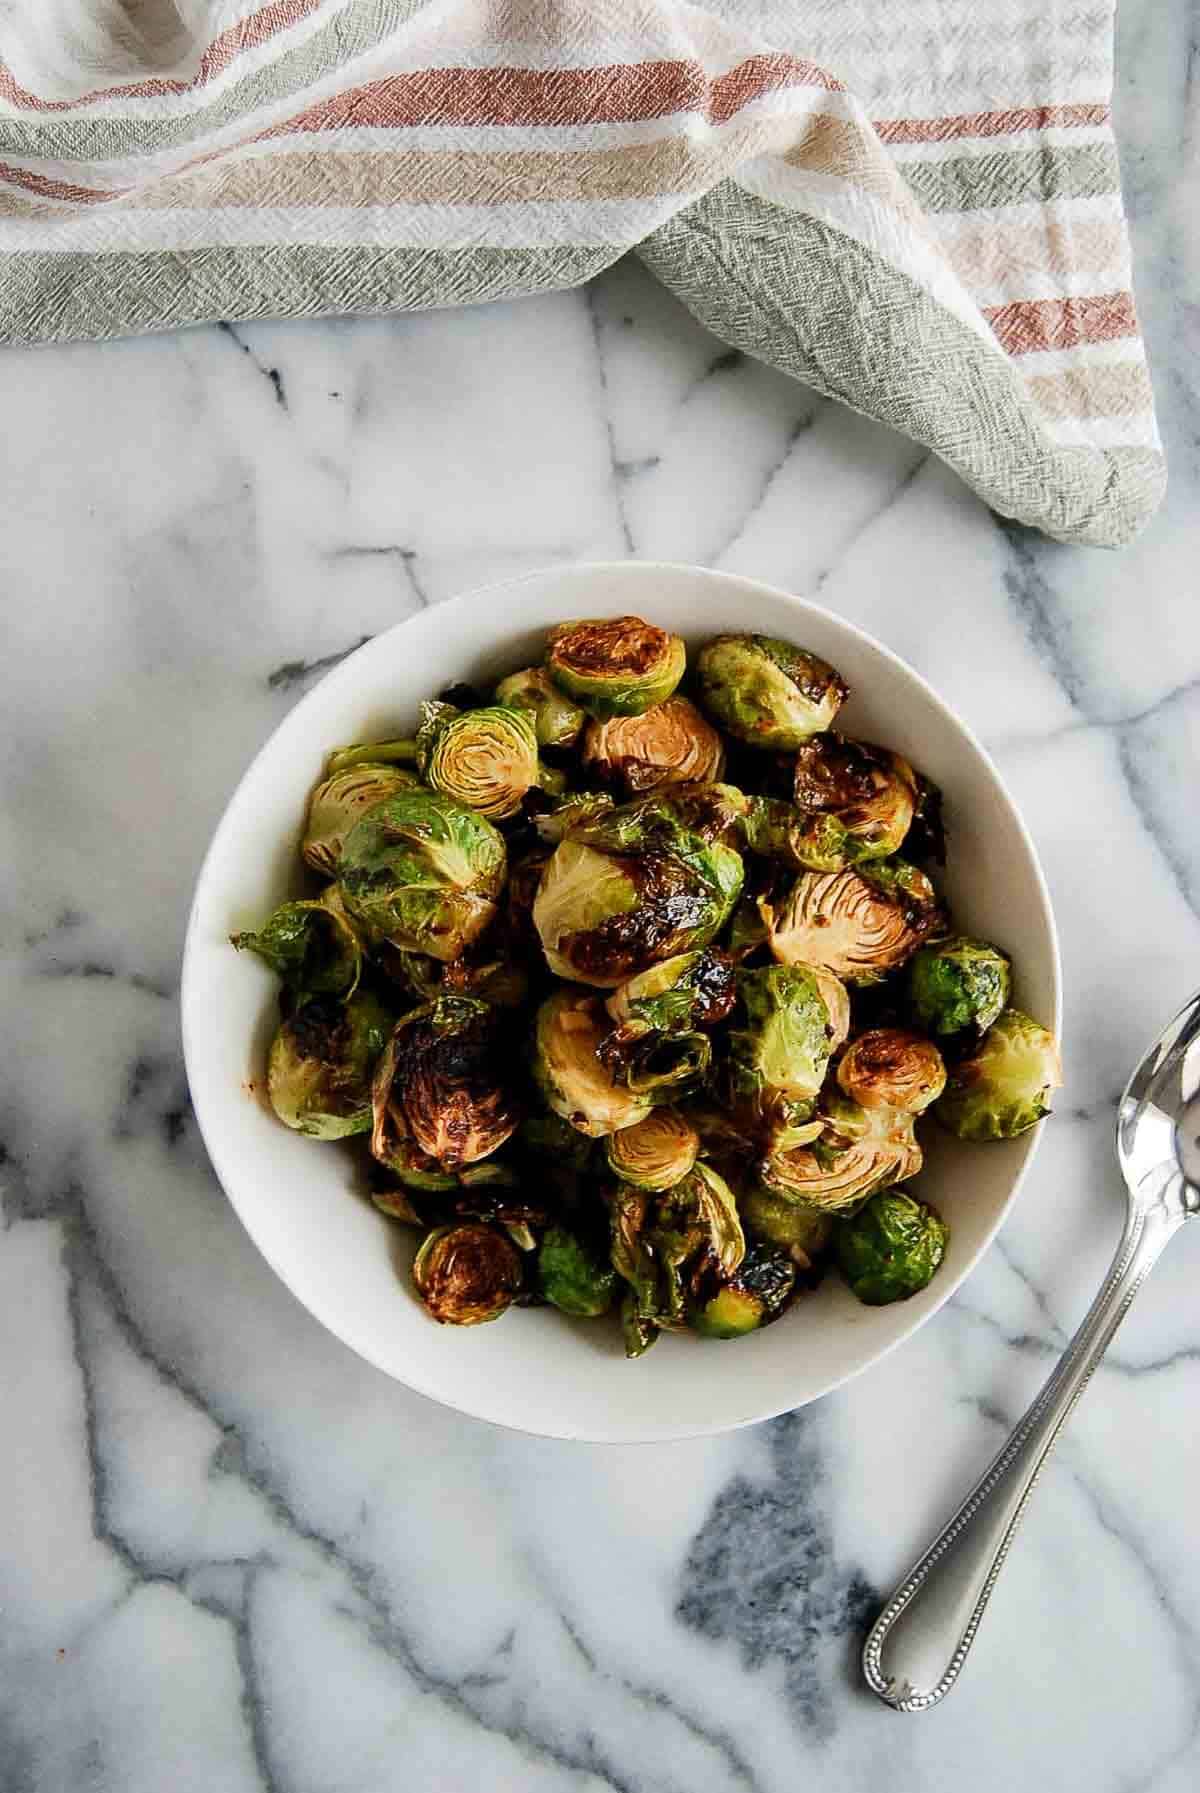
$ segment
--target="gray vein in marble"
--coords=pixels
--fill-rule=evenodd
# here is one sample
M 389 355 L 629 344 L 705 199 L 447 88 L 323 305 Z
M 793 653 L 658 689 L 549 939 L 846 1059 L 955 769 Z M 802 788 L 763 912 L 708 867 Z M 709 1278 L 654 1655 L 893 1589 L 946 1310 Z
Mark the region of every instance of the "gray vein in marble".
M 312 681 L 342 662 L 373 638 L 370 633 L 364 633 L 349 645 L 313 660 L 293 660 L 282 663 L 269 673 L 265 679 L 266 689 L 291 691 Z M 374 550 L 374 552 L 391 552 L 388 550 Z M 373 552 L 368 549 L 360 552 Z
M 860 1572 L 841 1566 L 834 1557 L 828 1499 L 828 1479 L 819 1442 L 820 1416 L 804 1408 L 772 1422 L 765 1430 L 771 1473 L 764 1482 L 737 1475 L 720 1493 L 688 1552 L 675 1614 L 683 1625 L 714 1642 L 733 1642 L 747 1670 L 775 1663 L 782 1667 L 784 1692 L 797 1724 L 828 1740 L 835 1729 L 833 1687 L 839 1669 L 828 1660 L 829 1646 L 844 1647 L 848 1639 L 857 1641 L 869 1611 L 880 1602 Z
M 216 327 L 222 332 L 227 335 L 250 361 L 260 375 L 267 380 L 272 389 L 275 403 L 286 412 L 288 405 L 282 376 L 278 367 L 264 365 L 240 334 L 238 328 L 227 322 L 222 322 Z
M 612 497 L 625 554 L 633 555 L 636 550 L 625 501 L 624 488 L 628 476 L 622 472 L 623 463 L 617 453 L 616 433 L 612 414 L 603 338 L 603 324 L 599 310 L 596 287 L 594 282 L 585 289 L 585 301 L 592 340 L 595 370 L 600 392 L 600 404 L 607 445 L 611 479 Z
M 847 538 L 839 543 L 836 556 L 818 572 L 811 586 L 812 591 L 819 592 L 838 570 L 852 548 L 865 537 L 874 526 L 902 502 L 924 469 L 934 461 L 930 450 L 921 450 L 915 454 L 910 466 L 885 497 L 855 528 Z
M 520 1701 L 511 1716 L 491 1711 L 487 1695 L 507 1684 L 506 1676 L 470 1673 L 457 1679 L 439 1675 L 421 1661 L 415 1644 L 379 1588 L 377 1572 L 328 1535 L 303 1520 L 260 1466 L 249 1463 L 241 1436 L 189 1382 L 148 1346 L 103 1255 L 88 1216 L 83 1191 L 77 1182 L 64 1189 L 58 1210 L 65 1220 L 64 1257 L 68 1274 L 68 1306 L 83 1397 L 95 1535 L 111 1548 L 135 1585 L 162 1583 L 231 1624 L 243 1683 L 243 1708 L 265 1793 L 284 1793 L 284 1784 L 270 1762 L 268 1716 L 259 1688 L 253 1637 L 253 1579 L 248 1580 L 240 1609 L 197 1589 L 190 1578 L 213 1565 L 201 1562 L 173 1570 L 134 1545 L 112 1517 L 102 1430 L 99 1423 L 83 1295 L 89 1289 L 102 1303 L 127 1348 L 181 1398 L 204 1415 L 222 1436 L 209 1472 L 236 1476 L 257 1494 L 283 1531 L 315 1552 L 319 1560 L 343 1576 L 351 1597 L 337 1608 L 422 1691 L 440 1699 L 448 1708 L 537 1758 L 572 1772 L 593 1776 L 616 1793 L 640 1793 L 641 1783 L 622 1772 L 590 1728 L 571 1741 L 554 1736 L 527 1716 Z M 743 1785 L 754 1785 L 732 1741 L 686 1715 L 661 1692 L 628 1686 L 631 1694 L 669 1715 L 720 1754 Z M 250 1566 L 254 1574 L 273 1566 L 269 1553 Z

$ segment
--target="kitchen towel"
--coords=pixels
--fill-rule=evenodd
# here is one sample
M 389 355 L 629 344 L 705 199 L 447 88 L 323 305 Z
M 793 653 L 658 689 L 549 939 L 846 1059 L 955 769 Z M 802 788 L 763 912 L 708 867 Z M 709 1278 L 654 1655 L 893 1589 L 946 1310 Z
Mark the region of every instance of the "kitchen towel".
M 159 330 L 210 320 L 401 312 L 576 287 L 631 249 L 718 337 L 929 446 L 998 511 L 1062 539 L 1117 546 L 1137 532 L 1160 499 L 1165 474 L 1135 309 L 1111 115 L 1112 0 L 655 0 L 45 0 L 6 0 L 0 8 L 0 342 L 31 343 Z

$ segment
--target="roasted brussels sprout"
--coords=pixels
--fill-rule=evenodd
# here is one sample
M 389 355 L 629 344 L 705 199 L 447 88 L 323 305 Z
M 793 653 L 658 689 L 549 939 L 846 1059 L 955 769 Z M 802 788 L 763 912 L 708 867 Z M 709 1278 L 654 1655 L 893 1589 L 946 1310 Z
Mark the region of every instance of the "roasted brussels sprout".
M 307 864 L 321 876 L 332 879 L 337 876 L 345 840 L 352 827 L 375 805 L 400 791 L 419 784 L 415 774 L 395 766 L 363 763 L 332 774 L 324 779 L 314 790 L 310 799 L 301 853 Z
M 693 828 L 673 803 L 651 796 L 579 825 L 559 844 L 543 873 L 532 913 L 550 969 L 559 976 L 601 987 L 615 987 L 646 968 L 683 951 L 708 945 L 727 919 L 741 889 L 742 861 L 737 851 Z
M 695 1127 L 677 1109 L 663 1105 L 635 1125 L 610 1136 L 606 1147 L 608 1164 L 617 1177 L 638 1190 L 660 1192 L 670 1189 L 692 1173 L 699 1153 L 700 1139 Z
M 335 889 L 316 900 L 288 902 L 276 909 L 258 932 L 243 932 L 230 936 L 234 948 L 254 951 L 282 981 L 298 1004 L 316 995 L 348 996 L 356 989 L 362 972 L 362 946 Z
M 777 964 L 760 969 L 739 971 L 737 982 L 743 1022 L 729 1031 L 729 1069 L 731 1104 L 735 1115 L 747 1116 L 751 1127 L 771 1133 L 807 1121 L 823 1084 L 831 1053 L 832 1024 L 827 1004 L 814 975 L 806 966 Z
M 794 802 L 803 815 L 815 821 L 834 822 L 844 833 L 843 862 L 885 857 L 897 853 L 912 824 L 917 796 L 917 779 L 910 764 L 894 752 L 830 732 L 813 736 L 798 747 L 795 757 Z
M 459 712 L 453 705 L 435 702 L 424 705 L 421 726 L 418 732 L 419 767 L 429 786 L 491 820 L 503 820 L 519 813 L 525 793 L 539 782 L 536 728 L 529 712 L 497 705 Z
M 576 744 L 586 720 L 586 713 L 554 686 L 545 667 L 539 666 L 522 670 L 502 680 L 495 690 L 495 703 L 528 712 L 533 721 L 539 747 L 568 748 Z
M 444 961 L 456 959 L 493 921 L 505 874 L 506 850 L 502 836 L 483 816 L 439 793 L 417 788 L 400 792 L 378 805 L 353 828 L 345 842 L 338 886 L 351 917 L 361 923 L 373 938 Z
M 606 1001 L 607 1011 L 620 1028 L 635 1034 L 649 1032 L 667 1033 L 712 1027 L 726 1018 L 732 1010 L 736 993 L 736 968 L 730 956 L 712 947 L 673 956 L 626 981 Z
M 766 898 L 759 901 L 774 958 L 784 963 L 801 963 L 823 967 L 850 984 L 871 984 L 904 963 L 926 939 L 945 924 L 930 881 L 915 868 L 887 861 L 832 873 L 802 872 L 781 902 Z
M 715 1339 L 738 1338 L 777 1319 L 791 1300 L 796 1284 L 796 1264 L 786 1252 L 762 1245 L 750 1246 L 737 1270 L 728 1278 L 702 1273 L 688 1304 L 688 1323 L 703 1337 Z
M 599 998 L 571 989 L 559 989 L 542 1004 L 537 1016 L 534 1052 L 534 1073 L 544 1099 L 553 1112 L 590 1137 L 599 1137 L 630 1127 L 646 1117 L 654 1104 L 652 1095 L 639 1093 L 613 1080 L 596 1051 L 607 1030 L 604 1010 Z
M 851 856 L 846 829 L 836 817 L 829 815 L 806 815 L 789 799 L 760 795 L 748 798 L 741 826 L 742 836 L 749 851 L 763 858 L 774 859 L 791 868 L 832 871 L 842 868 Z
M 835 670 L 819 658 L 776 638 L 759 635 L 728 634 L 717 637 L 701 650 L 696 664 L 703 707 L 734 736 L 754 746 L 793 751 L 814 734 L 829 728 L 849 691 Z
M 854 1295 L 867 1306 L 883 1305 L 911 1297 L 926 1286 L 942 1263 L 949 1234 L 947 1226 L 932 1208 L 900 1190 L 876 1194 L 852 1217 L 839 1221 L 835 1231 L 835 1246 L 839 1267 Z
M 1010 962 L 1004 954 L 986 942 L 960 935 L 919 949 L 906 972 L 908 1000 L 915 1023 L 925 1032 L 942 1037 L 979 1037 L 994 1023 L 1008 1001 L 1011 982 Z
M 887 1108 L 919 1114 L 940 1096 L 946 1084 L 946 1068 L 936 1044 L 923 1036 L 903 1029 L 886 1027 L 864 1032 L 849 1046 L 838 1064 L 837 1081 L 846 1095 L 865 1108 Z
M 957 1060 L 951 1066 L 945 1092 L 931 1110 L 944 1125 L 959 1138 L 978 1141 L 1012 1139 L 1027 1131 L 1050 1111 L 1046 1099 L 1062 1082 L 1060 1058 L 1055 1036 L 1021 1011 L 1006 1008 L 968 1057 Z
M 433 1318 L 441 1324 L 472 1325 L 494 1320 L 507 1310 L 521 1290 L 523 1278 L 520 1254 L 510 1239 L 500 1230 L 482 1223 L 469 1223 L 437 1228 L 430 1232 L 418 1250 L 412 1266 L 413 1281 L 420 1298 Z
M 609 1196 L 612 1231 L 611 1258 L 616 1272 L 629 1284 L 632 1294 L 625 1309 L 627 1354 L 640 1355 L 661 1327 L 678 1327 L 686 1322 L 691 1281 L 701 1273 L 724 1281 L 735 1273 L 745 1255 L 745 1240 L 732 1191 L 722 1177 L 701 1160 L 688 1178 L 656 1198 L 622 1183 Z
M 864 1109 L 847 1099 L 826 1094 L 822 1102 L 820 1136 L 811 1143 L 771 1153 L 760 1165 L 761 1180 L 770 1194 L 801 1201 L 831 1213 L 854 1209 L 869 1195 L 915 1176 L 920 1168 L 923 1156 L 915 1135 L 913 1115 L 887 1109 Z
M 614 1269 L 578 1234 L 558 1224 L 547 1230 L 538 1249 L 537 1266 L 540 1289 L 546 1300 L 563 1312 L 575 1317 L 591 1318 L 606 1313 L 612 1305 L 616 1280 Z
M 366 1132 L 371 1128 L 371 1082 L 373 1069 L 385 1047 L 393 1018 L 374 995 L 364 989 L 344 1003 L 320 997 L 297 1008 L 280 1026 L 268 1053 L 267 1094 L 277 1117 L 292 1129 L 317 1139 L 330 1140 Z
M 412 1138 L 398 1136 L 389 1119 L 384 1119 L 379 1108 L 373 1107 L 373 1141 L 376 1127 L 385 1127 L 387 1131 L 379 1132 L 380 1150 L 373 1152 L 377 1162 L 393 1175 L 404 1191 L 422 1194 L 445 1194 L 454 1191 L 458 1184 L 457 1173 L 442 1168 L 438 1161 L 423 1152 Z M 372 1190 L 372 1197 L 385 1212 L 394 1212 L 394 1207 L 388 1205 L 396 1193 L 389 1186 L 380 1191 Z M 377 1199 L 380 1192 L 385 1200 Z
M 782 1197 L 762 1187 L 748 1189 L 739 1199 L 739 1208 L 746 1230 L 755 1237 L 786 1250 L 802 1275 L 811 1280 L 830 1244 L 834 1223 L 829 1213 L 808 1206 L 790 1197 Z
M 553 684 L 598 721 L 618 716 L 635 716 L 669 699 L 682 677 L 687 663 L 683 640 L 633 615 L 616 618 L 575 622 L 561 625 L 550 634 L 546 666 Z
M 622 782 L 634 796 L 660 786 L 720 780 L 723 771 L 724 751 L 719 734 L 688 699 L 678 694 L 639 715 L 589 723 L 584 736 L 583 761 L 586 768 L 602 778 Z
M 412 1012 L 398 1023 L 377 1068 L 373 1091 L 373 1153 L 390 1167 L 397 1157 L 392 1142 L 412 1139 L 418 1150 L 444 1170 L 454 1171 L 488 1157 L 512 1135 L 519 1120 L 519 1110 L 506 1078 L 495 1012 L 488 1004 L 472 996 L 442 995 L 432 1004 Z

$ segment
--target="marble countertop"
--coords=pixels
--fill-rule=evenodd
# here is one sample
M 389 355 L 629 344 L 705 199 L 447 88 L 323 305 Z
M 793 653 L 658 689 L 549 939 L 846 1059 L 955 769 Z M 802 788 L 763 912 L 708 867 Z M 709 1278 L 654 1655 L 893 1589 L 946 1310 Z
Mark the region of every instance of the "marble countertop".
M 798 1787 L 1186 1793 L 1200 1782 L 1199 1237 L 1177 1241 L 1119 1337 L 1038 1492 L 961 1686 L 936 1714 L 901 1720 L 864 1694 L 854 1672 L 863 1619 L 962 1493 L 1038 1385 L 1100 1280 L 1122 1213 L 1109 1145 L 1114 1101 L 1131 1061 L 1198 980 L 1200 904 L 1194 761 L 1200 733 L 1200 378 L 1195 69 L 1187 0 L 1122 7 L 1119 122 L 1139 281 L 1173 481 L 1163 514 L 1122 554 L 1056 547 L 1000 523 L 922 451 L 714 343 L 636 265 L 619 266 L 587 292 L 399 321 L 202 330 L 157 340 L 6 354 L 0 364 L 0 588 L 3 592 L 0 949 L 2 1239 L 0 1243 L 0 1785 L 6 1793 L 375 1793 L 787 1793 Z M 229 789 L 268 732 L 321 672 L 366 637 L 450 593 L 550 562 L 627 556 L 695 561 L 757 576 L 823 602 L 874 632 L 926 674 L 983 735 L 1026 812 L 1051 881 L 1065 957 L 1067 1088 L 1012 1220 L 962 1292 L 906 1347 L 840 1394 L 754 1431 L 666 1448 L 584 1448 L 517 1437 L 442 1411 L 377 1374 L 321 1330 L 260 1261 L 213 1178 L 188 1107 L 176 992 L 190 886 Z

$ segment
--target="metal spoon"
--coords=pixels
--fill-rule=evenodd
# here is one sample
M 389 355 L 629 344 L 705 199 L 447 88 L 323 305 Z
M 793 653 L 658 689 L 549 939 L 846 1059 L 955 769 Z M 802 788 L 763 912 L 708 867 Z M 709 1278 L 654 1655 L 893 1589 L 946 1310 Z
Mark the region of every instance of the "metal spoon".
M 1115 1145 L 1129 1195 L 1125 1228 L 1107 1279 L 1062 1359 L 973 1491 L 898 1587 L 868 1634 L 861 1659 L 867 1683 L 882 1700 L 901 1712 L 920 1712 L 938 1703 L 957 1681 L 1042 1465 L 1161 1250 L 1186 1219 L 1200 1213 L 1200 993 L 1173 1020 L 1137 1068 L 1120 1100 Z

